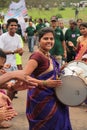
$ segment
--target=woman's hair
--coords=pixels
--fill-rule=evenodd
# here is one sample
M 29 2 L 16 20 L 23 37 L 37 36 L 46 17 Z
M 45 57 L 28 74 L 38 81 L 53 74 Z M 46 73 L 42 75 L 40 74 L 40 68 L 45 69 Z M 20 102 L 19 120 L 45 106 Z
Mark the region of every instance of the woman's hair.
M 38 32 L 39 42 L 41 38 L 47 33 L 52 33 L 54 37 L 54 30 L 50 27 L 45 27 L 43 28 Z
M 87 22 L 84 22 L 80 24 L 79 26 L 80 27 L 78 28 L 83 27 L 87 28 Z
M 79 17 L 76 21 L 76 22 L 80 21 L 84 21 L 80 18 Z
M 6 55 L 2 49 L 0 47 L 0 57 L 5 58 L 6 60 Z
M 11 22 L 16 22 L 18 25 L 18 20 L 15 18 L 11 18 L 7 20 L 7 29 L 8 27 L 9 26 Z

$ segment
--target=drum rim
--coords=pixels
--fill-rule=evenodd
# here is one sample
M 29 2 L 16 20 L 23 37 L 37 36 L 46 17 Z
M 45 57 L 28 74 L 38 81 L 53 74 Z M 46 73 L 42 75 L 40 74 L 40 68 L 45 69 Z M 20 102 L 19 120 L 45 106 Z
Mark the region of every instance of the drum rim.
M 58 95 L 57 97 L 57 91 L 56 90 L 59 88 L 55 88 L 55 92 L 57 99 L 62 103 L 67 106 L 71 107 L 75 107 L 81 105 L 83 103 L 84 103 L 85 100 L 87 99 L 87 93 L 84 100 L 84 101 L 82 101 L 82 102 L 77 104 L 78 105 L 73 105 L 64 103 L 59 97 Z M 71 75 L 67 75 L 65 76 L 63 77 L 71 77 L 69 76 Z M 78 77 L 81 81 L 82 80 L 83 83 L 84 81 L 82 79 Z M 84 87 L 86 90 L 87 92 L 87 87 L 84 86 Z M 71 76 L 75 77 L 76 77 L 78 76 L 72 75 Z M 86 83 L 84 83 L 84 84 L 85 84 Z
M 71 61 L 67 63 L 65 69 L 68 65 L 69 64 L 75 62 L 81 62 L 87 65 L 87 63 L 81 60 L 74 60 L 72 61 Z

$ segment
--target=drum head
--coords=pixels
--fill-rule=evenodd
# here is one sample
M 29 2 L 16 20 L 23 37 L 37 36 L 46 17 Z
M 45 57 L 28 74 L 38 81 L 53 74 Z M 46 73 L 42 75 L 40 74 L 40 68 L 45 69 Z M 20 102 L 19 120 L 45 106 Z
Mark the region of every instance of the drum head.
M 71 77 L 69 74 L 68 76 L 64 76 L 61 78 L 63 83 L 62 86 L 56 87 L 55 90 L 57 98 L 64 104 L 70 106 L 77 106 L 84 102 L 86 100 L 87 96 L 87 89 L 86 85 L 83 81 L 83 80 L 76 76 L 71 75 Z
M 64 69 L 64 75 L 73 75 L 77 76 L 78 73 L 79 74 L 83 76 L 83 77 L 87 77 L 87 64 L 85 62 L 81 61 L 72 61 L 71 63 L 70 61 Z M 76 74 L 76 73 L 77 73 L 77 74 Z

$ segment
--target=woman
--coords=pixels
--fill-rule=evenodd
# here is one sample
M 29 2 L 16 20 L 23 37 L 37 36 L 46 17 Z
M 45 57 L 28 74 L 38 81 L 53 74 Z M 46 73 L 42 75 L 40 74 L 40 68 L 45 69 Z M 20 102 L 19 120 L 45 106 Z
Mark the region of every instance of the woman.
M 87 63 L 87 23 L 85 22 L 84 22 L 79 25 L 80 31 L 82 35 L 78 37 L 77 42 L 77 54 L 75 60 L 81 60 Z M 86 99 L 85 104 L 87 104 L 87 100 Z
M 87 52 L 87 23 L 81 23 L 79 27 L 80 31 L 82 35 L 78 37 L 77 42 L 77 48 L 76 46 L 77 50 L 77 54 L 75 59 L 78 60 L 82 60 L 87 62 L 87 54 L 86 56 Z
M 26 112 L 29 123 L 29 130 L 68 130 L 72 130 L 69 118 L 69 112 L 68 107 L 60 102 L 57 98 L 55 94 L 55 90 L 54 89 L 55 87 L 59 87 L 62 83 L 60 79 L 57 79 L 58 76 L 60 72 L 59 68 L 59 64 L 56 62 L 54 58 L 50 56 L 49 52 L 52 48 L 54 45 L 54 33 L 52 29 L 53 28 L 46 27 L 42 29 L 41 29 L 38 36 L 39 36 L 39 46 L 38 50 L 31 55 L 27 64 L 23 71 L 24 71 L 26 75 L 31 75 L 35 78 L 37 83 L 38 83 L 38 87 L 33 88 L 28 91 L 27 98 L 27 107 Z

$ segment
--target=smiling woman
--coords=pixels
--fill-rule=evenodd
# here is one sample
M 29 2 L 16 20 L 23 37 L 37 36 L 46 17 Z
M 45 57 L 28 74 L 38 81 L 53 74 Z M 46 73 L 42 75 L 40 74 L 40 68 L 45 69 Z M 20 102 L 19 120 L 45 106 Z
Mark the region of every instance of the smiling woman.
M 50 55 L 49 54 L 50 49 L 54 46 L 54 32 L 52 28 L 50 27 L 46 27 L 42 29 L 41 29 L 38 34 L 39 40 L 39 47 L 30 57 L 28 62 L 23 71 L 26 73 L 24 74 L 31 75 L 37 81 L 38 85 L 38 87 L 33 88 L 28 91 L 27 100 L 27 107 L 26 112 L 27 118 L 29 122 L 29 129 L 36 130 L 36 129 L 41 130 L 63 130 L 72 130 L 70 122 L 69 115 L 68 107 L 62 104 L 56 97 L 54 89 L 55 87 L 59 87 L 62 83 L 63 82 L 59 79 L 56 79 L 57 76 L 58 78 L 59 70 L 59 65 L 55 59 Z

